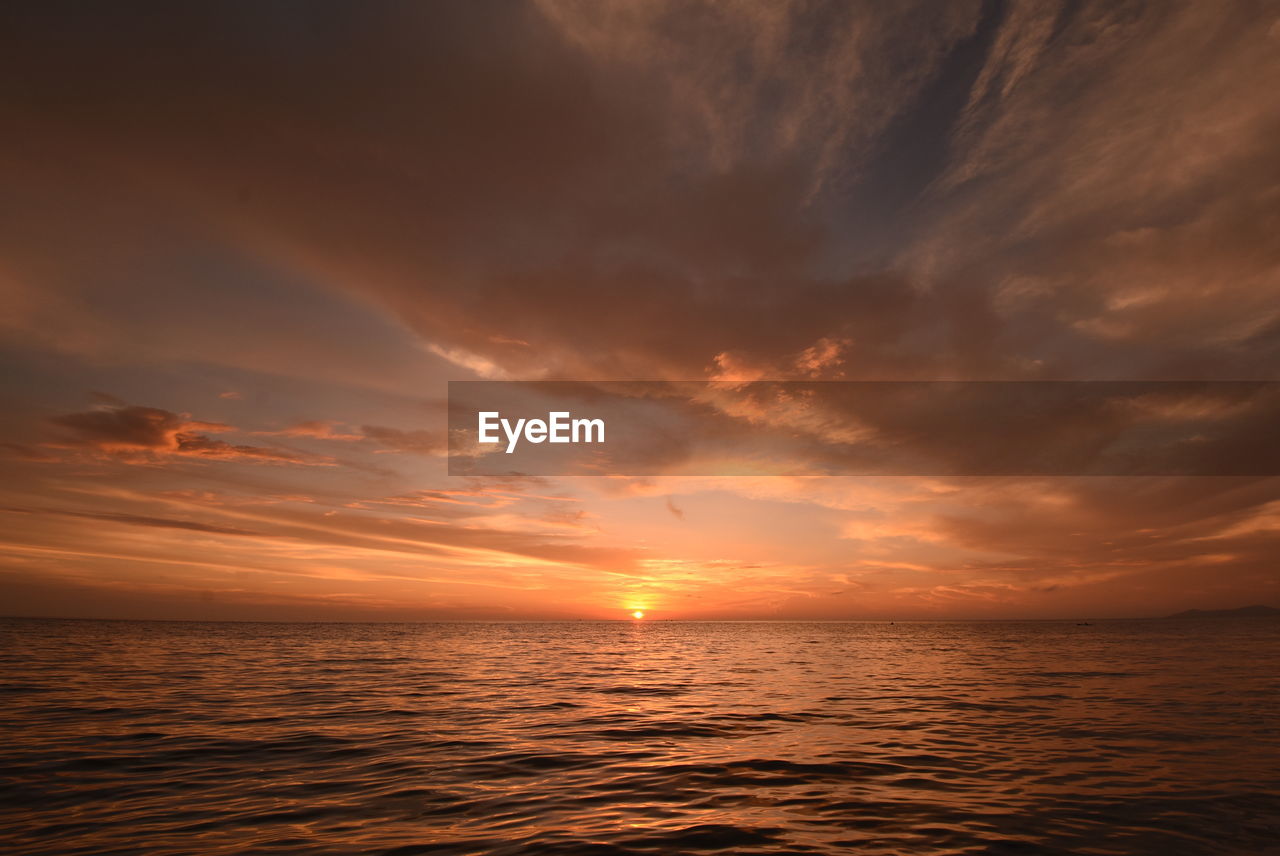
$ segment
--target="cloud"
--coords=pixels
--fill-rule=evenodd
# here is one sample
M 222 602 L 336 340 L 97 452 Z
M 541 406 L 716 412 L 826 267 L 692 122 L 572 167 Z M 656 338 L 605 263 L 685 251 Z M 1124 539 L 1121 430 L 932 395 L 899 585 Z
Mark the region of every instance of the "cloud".
M 1276 66 L 1269 18 L 1242 7 L 1107 3 L 880 7 L 851 4 L 650 3 L 614 9 L 567 2 L 523 6 L 499 17 L 483 6 L 369 12 L 353 55 L 375 50 L 379 63 L 333 63 L 328 28 L 293 35 L 289 55 L 238 35 L 264 25 L 252 8 L 184 11 L 115 28 L 155 35 L 136 44 L 84 39 L 52 48 L 47 20 L 24 18 L 11 73 L 51 92 L 23 103 L 18 119 L 39 130 L 44 144 L 26 157 L 92 150 L 85 169 L 110 189 L 115 175 L 149 175 L 172 207 L 235 235 L 248 262 L 316 284 L 308 299 L 280 304 L 320 308 L 337 293 L 389 320 L 381 335 L 363 327 L 353 361 L 409 330 L 415 350 L 482 377 L 801 377 L 837 371 L 850 378 L 1259 377 L 1278 359 L 1274 241 L 1278 177 L 1269 145 L 1277 129 L 1264 81 Z M 13 233 L 13 282 L 65 265 L 30 288 L 37 306 L 27 327 L 110 344 L 113 322 L 68 284 L 86 279 L 71 263 L 32 260 L 56 244 L 72 210 L 86 237 L 81 255 L 100 270 L 140 265 L 104 236 L 133 228 L 119 206 L 61 204 L 58 218 L 42 218 L 35 203 Z M 270 116 L 273 130 L 232 149 L 215 142 L 253 116 Z M 330 364 L 304 336 L 290 341 L 291 366 Z M 155 52 L 175 32 L 199 34 L 181 59 Z M 89 87 L 83 109 L 54 97 L 70 80 Z M 17 181 L 11 193 L 47 200 L 48 181 Z M 359 368 L 369 382 L 385 381 L 390 356 Z M 151 292 L 130 303 L 135 310 L 161 305 Z M 315 321 L 331 329 L 343 313 L 336 307 Z M 82 307 L 43 305 L 44 292 Z M 161 121 L 177 103 L 188 122 Z M 819 343 L 856 343 L 838 356 Z M 235 66 L 225 63 L 227 40 L 237 46 Z M 37 177 L 52 164 L 25 164 Z
M 98 512 L 85 512 L 60 509 L 52 509 L 0 507 L 0 511 L 19 514 L 39 514 L 56 515 L 137 526 L 171 529 L 177 529 L 212 534 L 242 536 L 258 536 L 260 533 L 244 529 L 216 525 L 193 521 L 154 517 L 133 514 Z
M 745 161 L 802 158 L 812 163 L 811 185 L 846 179 L 865 162 L 879 135 L 937 72 L 951 49 L 974 32 L 979 20 L 978 3 L 960 2 L 942 8 L 920 2 L 887 6 L 841 4 L 819 5 L 790 0 L 765 4 L 745 2 L 655 2 L 602 8 L 596 3 L 547 0 L 537 5 L 570 42 L 587 53 L 603 74 L 648 83 L 664 96 L 679 147 L 711 168 L 726 171 Z M 884 47 L 910 40 L 916 51 L 910 63 Z
M 57 455 L 45 449 L 25 444 L 6 442 L 0 444 L 0 450 L 4 450 L 9 456 L 25 461 L 40 462 L 51 462 L 61 460 Z
M 177 414 L 157 408 L 123 405 L 106 405 L 90 411 L 51 417 L 50 422 L 71 432 L 66 442 L 93 447 L 105 451 L 123 451 L 149 449 L 175 451 L 179 449 L 182 436 L 194 437 L 196 431 L 221 432 L 235 430 L 222 423 L 192 421 L 187 414 Z
M 420 429 L 404 430 L 384 426 L 366 425 L 361 427 L 364 436 L 386 447 L 388 451 L 434 456 L 438 457 L 447 454 L 447 440 L 443 432 Z
M 491 359 L 463 349 L 446 347 L 433 343 L 427 345 L 427 350 L 455 365 L 473 372 L 482 378 L 492 380 L 500 380 L 508 378 L 508 373 Z M 515 340 L 507 339 L 497 333 L 488 337 L 489 341 L 497 345 L 526 344 Z
M 176 454 L 198 456 L 204 458 L 227 460 L 252 460 L 320 465 L 332 465 L 332 458 L 273 448 L 234 444 L 200 435 L 183 433 L 176 436 L 177 443 Z
M 343 441 L 358 441 L 365 438 L 364 434 L 345 433 L 337 430 L 338 423 L 326 420 L 310 420 L 297 423 L 286 428 L 275 431 L 258 431 L 253 433 L 262 436 L 302 437 L 316 439 Z
M 101 406 L 93 410 L 50 417 L 49 422 L 64 432 L 47 445 L 56 448 L 84 449 L 125 459 L 142 455 L 159 456 L 171 455 L 233 461 L 240 460 L 289 463 L 328 464 L 331 460 L 318 456 L 274 448 L 235 444 L 209 437 L 207 433 L 235 431 L 233 427 L 222 423 L 193 420 L 189 414 L 180 414 L 157 408 L 121 404 Z

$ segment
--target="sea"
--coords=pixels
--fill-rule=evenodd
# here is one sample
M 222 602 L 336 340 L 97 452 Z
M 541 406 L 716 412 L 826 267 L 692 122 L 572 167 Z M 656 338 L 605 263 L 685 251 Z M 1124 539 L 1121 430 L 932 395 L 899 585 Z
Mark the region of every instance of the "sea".
M 12 854 L 564 854 L 1236 854 L 1280 853 L 1280 621 L 1262 619 L 1059 622 L 618 622 L 345 624 L 200 623 L 14 619 L 0 621 L 0 851 Z

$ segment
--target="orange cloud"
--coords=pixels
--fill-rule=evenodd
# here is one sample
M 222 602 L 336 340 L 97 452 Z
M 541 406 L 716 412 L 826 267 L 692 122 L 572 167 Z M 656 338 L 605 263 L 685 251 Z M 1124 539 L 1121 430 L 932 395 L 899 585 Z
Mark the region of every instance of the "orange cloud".
M 443 432 L 423 430 L 405 430 L 373 425 L 366 425 L 361 428 L 364 436 L 386 447 L 388 451 L 437 456 L 442 456 L 447 453 L 447 441 Z
M 273 431 L 259 431 L 254 433 L 261 436 L 303 437 L 307 438 L 340 441 L 358 441 L 365 438 L 364 434 L 346 433 L 337 430 L 338 423 L 326 420 L 311 420 L 297 423 L 281 430 Z

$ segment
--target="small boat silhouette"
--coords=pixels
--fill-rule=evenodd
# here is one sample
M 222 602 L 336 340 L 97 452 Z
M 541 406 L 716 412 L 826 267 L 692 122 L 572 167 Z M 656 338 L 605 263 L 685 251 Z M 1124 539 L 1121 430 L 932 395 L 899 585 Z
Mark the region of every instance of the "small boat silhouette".
M 1077 621 L 1076 626 L 1093 626 L 1092 623 L 1085 621 L 1087 622 L 1078 622 Z

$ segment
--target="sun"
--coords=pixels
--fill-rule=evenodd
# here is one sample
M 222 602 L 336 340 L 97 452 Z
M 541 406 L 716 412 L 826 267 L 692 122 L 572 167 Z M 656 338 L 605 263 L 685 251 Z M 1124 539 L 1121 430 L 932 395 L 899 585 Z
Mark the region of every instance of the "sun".
M 632 613 L 633 618 L 638 620 L 644 618 L 645 613 L 641 610 L 637 610 Z

